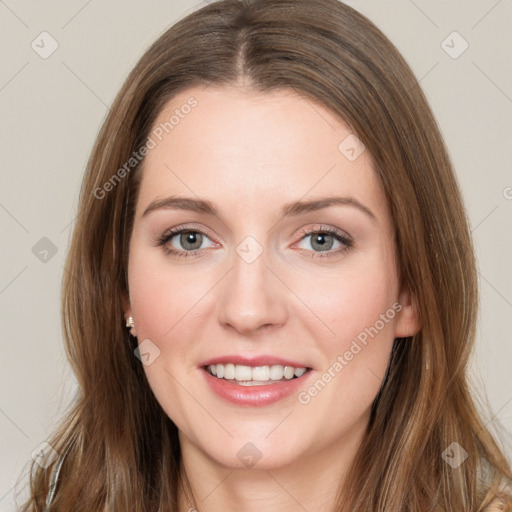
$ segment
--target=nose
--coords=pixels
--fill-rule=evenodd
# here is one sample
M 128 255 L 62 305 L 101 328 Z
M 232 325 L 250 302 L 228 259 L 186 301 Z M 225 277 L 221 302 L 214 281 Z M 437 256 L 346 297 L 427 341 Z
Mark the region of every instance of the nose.
M 233 266 L 223 281 L 222 286 L 219 290 L 219 298 L 217 306 L 219 322 L 226 328 L 232 328 L 240 334 L 247 335 L 284 325 L 288 317 L 288 310 L 291 293 L 284 283 L 283 276 L 278 276 L 276 270 L 270 268 L 267 254 L 264 250 L 255 260 L 245 259 L 236 252 L 233 256 Z

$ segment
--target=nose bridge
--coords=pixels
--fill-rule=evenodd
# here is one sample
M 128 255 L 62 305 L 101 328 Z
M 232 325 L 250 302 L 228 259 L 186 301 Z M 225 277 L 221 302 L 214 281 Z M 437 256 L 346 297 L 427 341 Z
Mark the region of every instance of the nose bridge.
M 225 280 L 219 304 L 219 321 L 224 324 L 228 324 L 241 332 L 247 333 L 265 325 L 280 324 L 286 322 L 286 294 L 283 286 L 276 277 L 270 268 L 271 260 L 268 248 L 253 236 L 248 236 L 234 248 L 231 260 L 232 264 L 230 272 Z

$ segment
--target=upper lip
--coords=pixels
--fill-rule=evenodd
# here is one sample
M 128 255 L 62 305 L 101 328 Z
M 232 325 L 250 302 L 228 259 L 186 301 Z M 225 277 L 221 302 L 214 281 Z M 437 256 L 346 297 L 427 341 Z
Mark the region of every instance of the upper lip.
M 218 364 L 229 364 L 251 366 L 272 366 L 274 365 L 291 366 L 295 368 L 309 368 L 308 365 L 295 361 L 289 360 L 274 356 L 268 355 L 264 355 L 253 357 L 247 357 L 235 355 L 226 355 L 212 358 L 202 362 L 200 366 L 206 366 Z

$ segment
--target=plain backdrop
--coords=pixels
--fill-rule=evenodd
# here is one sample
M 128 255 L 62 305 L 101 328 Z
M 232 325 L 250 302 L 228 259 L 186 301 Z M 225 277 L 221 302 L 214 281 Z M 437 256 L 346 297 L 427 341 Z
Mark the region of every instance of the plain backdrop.
M 0 71 L 1 153 L 0 223 L 2 244 L 0 274 L 1 347 L 0 366 L 0 512 L 13 511 L 15 485 L 35 449 L 48 438 L 76 391 L 76 382 L 65 357 L 60 324 L 59 296 L 64 261 L 72 229 L 83 171 L 94 140 L 115 95 L 127 74 L 151 42 L 173 23 L 205 3 L 198 1 L 179 0 L 121 1 L 40 1 L 0 0 Z M 470 372 L 481 390 L 486 390 L 492 410 L 484 415 L 489 426 L 498 425 L 505 429 L 504 439 L 511 447 L 512 415 L 512 227 L 512 127 L 512 0 L 442 1 L 412 0 L 355 0 L 349 3 L 376 23 L 397 46 L 417 75 L 439 122 L 453 160 L 469 214 L 478 259 L 481 303 L 477 344 Z

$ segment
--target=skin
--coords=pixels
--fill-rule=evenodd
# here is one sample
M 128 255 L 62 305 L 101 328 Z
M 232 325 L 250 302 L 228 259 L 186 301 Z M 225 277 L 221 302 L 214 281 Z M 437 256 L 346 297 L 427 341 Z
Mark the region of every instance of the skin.
M 231 510 L 260 511 L 331 510 L 336 491 L 361 441 L 369 418 L 371 404 L 383 383 L 394 338 L 413 335 L 419 329 L 408 292 L 400 289 L 394 251 L 393 222 L 368 150 L 351 162 L 337 147 L 352 132 L 342 120 L 326 108 L 289 90 L 262 94 L 235 87 L 192 87 L 170 100 L 154 124 L 164 122 L 192 96 L 199 102 L 146 157 L 130 246 L 128 275 L 130 295 L 125 301 L 125 315 L 133 317 L 139 343 L 148 338 L 161 352 L 144 370 L 157 400 L 179 429 L 184 465 L 200 510 L 211 511 Z M 349 349 L 354 339 L 398 302 L 402 308 L 337 374 L 308 404 L 299 403 L 297 394 L 263 407 L 238 406 L 222 400 L 207 387 L 200 363 L 212 357 L 229 354 L 252 356 L 267 354 L 296 360 L 313 369 L 301 391 L 306 390 Z M 280 214 L 283 204 L 296 200 L 309 200 L 332 195 L 353 197 L 372 211 L 375 219 L 351 205 L 333 206 L 289 218 Z M 149 204 L 172 194 L 209 200 L 218 205 L 222 218 L 186 210 L 163 209 L 141 216 Z M 165 245 L 184 252 L 198 246 L 197 256 L 179 257 L 168 254 L 156 241 L 170 228 L 183 226 L 206 234 L 196 234 L 197 245 L 178 234 Z M 324 252 L 304 230 L 321 231 L 323 225 L 350 234 L 355 244 L 343 252 L 344 244 L 327 235 Z M 250 265 L 237 252 L 237 247 L 249 234 L 261 245 L 262 253 Z M 249 441 L 262 453 L 255 466 L 247 468 L 236 454 Z M 181 497 L 181 511 L 192 506 Z M 329 251 L 332 257 L 319 257 Z

